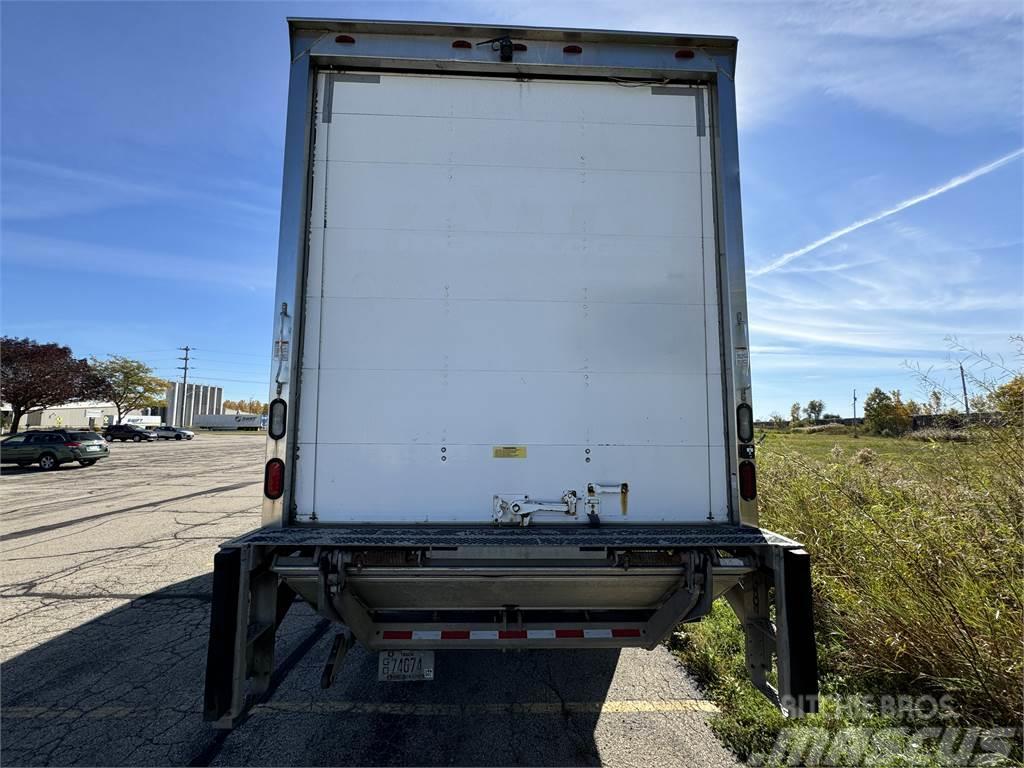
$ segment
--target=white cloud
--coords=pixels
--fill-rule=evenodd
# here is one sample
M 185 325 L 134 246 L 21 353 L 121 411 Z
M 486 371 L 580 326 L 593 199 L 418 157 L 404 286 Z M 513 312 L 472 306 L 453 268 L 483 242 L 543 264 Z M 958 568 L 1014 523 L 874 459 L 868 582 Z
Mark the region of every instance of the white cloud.
M 786 253 L 761 268 L 748 271 L 748 276 L 757 277 L 774 271 L 796 259 L 827 244 L 852 233 L 868 225 L 873 224 L 988 174 L 1024 155 L 1023 147 L 966 173 L 955 177 L 923 193 L 904 200 L 877 213 L 834 231 L 802 247 Z
M 617 28 L 650 31 L 731 35 L 739 38 L 737 89 L 742 129 L 786 118 L 788 111 L 803 98 L 828 95 L 948 132 L 968 130 L 979 120 L 1018 131 L 1024 110 L 1020 65 L 1024 49 L 1022 4 L 1010 1 L 912 0 L 874 0 L 858 2 L 656 2 L 637 0 L 630 3 L 553 3 L 521 2 L 503 6 L 500 13 L 512 23 Z
M 245 216 L 274 226 L 280 211 L 275 205 L 276 191 L 248 182 L 214 178 L 199 180 L 217 191 L 179 185 L 164 179 L 148 178 L 144 171 L 136 169 L 136 175 L 144 180 L 21 158 L 8 156 L 3 158 L 2 218 L 6 220 L 41 220 L 118 208 L 126 208 L 159 202 Z
M 253 291 L 271 289 L 274 281 L 272 255 L 265 259 L 263 265 L 252 261 L 241 264 L 220 260 L 206 260 L 176 253 L 172 254 L 141 249 L 114 247 L 79 241 L 15 232 L 5 229 L 1 239 L 4 265 L 17 263 L 71 272 L 108 274 L 135 279 L 150 279 L 164 281 L 178 281 L 188 284 L 206 283 Z

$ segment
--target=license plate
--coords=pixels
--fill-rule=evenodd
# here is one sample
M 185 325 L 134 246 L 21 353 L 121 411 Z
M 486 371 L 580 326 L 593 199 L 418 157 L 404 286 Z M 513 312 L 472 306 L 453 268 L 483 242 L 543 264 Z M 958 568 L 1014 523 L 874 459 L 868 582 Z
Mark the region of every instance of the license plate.
M 101 450 L 101 446 L 97 445 L 90 445 L 86 446 L 86 451 L 89 452 L 97 452 Z
M 378 681 L 425 681 L 434 679 L 434 651 L 412 651 L 400 650 L 398 651 L 380 651 L 379 658 Z

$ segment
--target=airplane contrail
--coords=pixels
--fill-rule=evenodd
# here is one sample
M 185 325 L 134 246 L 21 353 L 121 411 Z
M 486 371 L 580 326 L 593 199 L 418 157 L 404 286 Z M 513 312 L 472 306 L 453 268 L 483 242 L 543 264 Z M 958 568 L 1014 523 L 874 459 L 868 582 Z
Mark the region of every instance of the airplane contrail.
M 937 196 L 987 174 L 1023 155 L 1024 148 L 1020 148 L 996 160 L 950 180 L 921 194 L 903 201 L 883 211 L 835 231 L 798 249 L 785 253 L 765 266 L 749 272 L 749 276 L 756 277 L 774 271 L 800 257 L 824 245 L 859 229 L 893 215 L 901 211 Z

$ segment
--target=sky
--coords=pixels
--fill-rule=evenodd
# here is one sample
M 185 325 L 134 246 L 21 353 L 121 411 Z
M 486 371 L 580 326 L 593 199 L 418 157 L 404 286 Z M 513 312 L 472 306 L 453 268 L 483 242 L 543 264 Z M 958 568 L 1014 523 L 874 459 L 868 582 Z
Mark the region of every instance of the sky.
M 1024 18 L 1020 2 L 682 2 L 497 3 L 0 3 L 0 324 L 3 334 L 68 344 L 77 356 L 120 354 L 145 360 L 167 379 L 180 376 L 178 346 L 193 347 L 190 380 L 225 386 L 225 398 L 267 398 L 288 64 L 287 15 L 591 27 L 737 36 L 739 40 L 737 95 L 755 413 L 761 419 L 813 398 L 825 401 L 826 411 L 851 416 L 853 390 L 861 399 L 876 385 L 922 398 L 921 384 L 906 366 L 914 363 L 949 378 L 950 336 L 967 348 L 1012 359 L 1011 335 L 1024 332 Z

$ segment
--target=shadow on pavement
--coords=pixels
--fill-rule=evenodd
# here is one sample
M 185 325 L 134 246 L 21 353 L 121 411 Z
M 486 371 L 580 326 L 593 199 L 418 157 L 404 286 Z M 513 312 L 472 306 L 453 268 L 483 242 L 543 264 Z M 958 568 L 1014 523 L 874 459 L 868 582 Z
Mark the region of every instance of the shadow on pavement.
M 278 633 L 277 671 L 269 699 L 253 709 L 248 719 L 232 732 L 215 731 L 201 719 L 211 577 L 203 576 L 182 582 L 122 605 L 3 663 L 0 699 L 3 738 L 0 762 L 4 765 L 202 765 L 206 764 L 325 765 L 599 765 L 601 760 L 593 738 L 599 711 L 585 705 L 603 702 L 616 668 L 619 651 L 438 651 L 434 683 L 377 683 L 376 655 L 356 646 L 347 657 L 334 687 L 319 689 L 320 672 L 336 630 L 303 604 L 295 604 Z M 45 599 L 60 604 L 12 621 L 41 620 L 41 614 L 58 609 L 65 618 L 80 604 L 85 611 L 101 596 L 68 594 Z

